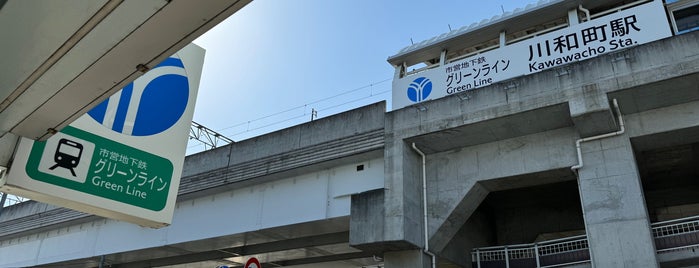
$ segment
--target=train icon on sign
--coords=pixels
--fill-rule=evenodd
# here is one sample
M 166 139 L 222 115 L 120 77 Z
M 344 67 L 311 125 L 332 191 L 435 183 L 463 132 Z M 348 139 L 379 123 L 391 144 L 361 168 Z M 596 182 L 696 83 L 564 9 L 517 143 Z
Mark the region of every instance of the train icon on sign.
M 177 123 L 188 105 L 190 94 L 189 82 L 183 62 L 176 55 L 167 59 L 88 112 L 89 116 L 107 128 L 120 133 L 133 136 L 148 136 L 160 133 L 168 129 Z
M 55 164 L 48 169 L 53 170 L 58 167 L 61 167 L 67 169 L 71 172 L 72 176 L 76 177 L 75 169 L 79 164 L 83 149 L 83 145 L 74 141 L 63 138 L 59 140 L 58 146 L 54 154 L 54 160 Z
M 38 167 L 38 171 L 64 179 L 80 183 L 84 183 L 88 176 L 88 170 L 92 163 L 95 147 L 94 143 L 74 136 L 59 132 L 47 140 L 41 154 Z

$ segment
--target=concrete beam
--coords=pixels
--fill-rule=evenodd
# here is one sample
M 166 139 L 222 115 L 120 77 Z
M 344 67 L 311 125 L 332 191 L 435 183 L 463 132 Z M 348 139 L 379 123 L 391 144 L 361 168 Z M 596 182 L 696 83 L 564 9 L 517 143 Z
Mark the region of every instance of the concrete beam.
M 422 150 L 426 153 L 435 153 L 497 141 L 572 126 L 573 124 L 570 118 L 569 109 L 565 102 L 561 104 L 543 107 L 531 110 L 523 111 L 510 115 L 476 122 L 440 131 L 433 132 L 405 139 L 409 143 L 414 143 L 419 144 Z M 510 107 L 498 107 L 501 109 L 495 109 L 484 112 L 486 118 L 494 117 Z
M 682 250 L 680 251 L 671 251 L 658 254 L 658 260 L 662 263 L 662 267 L 696 267 L 696 264 L 699 263 L 699 252 L 692 250 Z
M 590 84 L 582 87 L 580 94 L 573 97 L 569 100 L 570 115 L 575 125 L 576 129 L 582 138 L 593 136 L 614 131 L 618 128 L 606 94 L 599 88 L 597 84 Z
M 637 139 L 644 136 L 659 134 L 674 131 L 694 128 L 699 127 L 699 101 L 694 101 L 645 111 L 624 116 L 624 120 L 628 130 L 628 136 Z M 674 141 L 679 140 L 674 138 L 672 139 L 660 140 L 657 142 Z M 620 103 L 620 109 L 624 109 Z
M 180 188 L 180 199 L 189 199 L 241 187 L 241 182 L 255 184 L 310 172 L 320 169 L 330 168 L 369 157 L 380 157 L 383 149 L 385 102 L 379 102 L 342 113 L 246 140 L 241 141 L 209 151 L 187 157 L 183 170 L 183 178 Z

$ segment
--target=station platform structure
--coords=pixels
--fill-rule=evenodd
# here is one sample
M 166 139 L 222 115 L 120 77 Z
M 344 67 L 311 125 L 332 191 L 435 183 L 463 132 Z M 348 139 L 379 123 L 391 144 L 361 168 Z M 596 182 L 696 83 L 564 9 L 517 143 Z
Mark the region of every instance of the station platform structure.
M 249 257 L 257 257 L 264 267 L 682 267 L 698 266 L 699 180 L 699 31 L 680 32 L 671 16 L 696 2 L 683 1 L 660 4 L 669 21 L 667 37 L 543 70 L 403 106 L 388 108 L 381 102 L 186 157 L 173 225 L 155 230 L 30 201 L 5 208 L 0 216 L 0 267 L 34 266 L 39 267 L 241 267 Z M 574 18 L 586 18 L 585 12 L 611 14 L 608 10 L 629 9 L 657 1 L 590 1 L 582 10 L 575 1 L 545 1 L 528 9 L 406 48 L 388 60 L 396 69 L 396 79 L 415 79 L 455 61 L 478 54 L 482 42 L 511 38 L 502 29 L 529 16 L 540 17 L 547 22 L 534 21 L 543 31 L 563 29 Z M 463 41 L 470 36 L 483 41 L 472 46 Z M 407 70 L 414 64 L 425 64 L 414 71 Z M 452 43 L 464 46 L 445 51 Z

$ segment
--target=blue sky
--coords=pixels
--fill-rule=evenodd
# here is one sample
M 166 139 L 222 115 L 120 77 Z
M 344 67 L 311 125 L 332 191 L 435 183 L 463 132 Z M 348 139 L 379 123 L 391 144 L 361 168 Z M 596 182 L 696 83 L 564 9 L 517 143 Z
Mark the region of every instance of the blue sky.
M 491 1 L 454 0 L 450 1 L 378 0 L 348 1 L 344 0 L 255 0 L 194 42 L 207 50 L 194 120 L 237 141 L 309 121 L 312 109 L 316 109 L 320 118 L 385 99 L 390 110 L 390 90 L 394 69 L 385 60 L 411 43 L 411 38 L 415 43 L 472 23 L 524 6 L 532 1 L 497 0 Z M 189 153 L 204 148 L 190 142 Z

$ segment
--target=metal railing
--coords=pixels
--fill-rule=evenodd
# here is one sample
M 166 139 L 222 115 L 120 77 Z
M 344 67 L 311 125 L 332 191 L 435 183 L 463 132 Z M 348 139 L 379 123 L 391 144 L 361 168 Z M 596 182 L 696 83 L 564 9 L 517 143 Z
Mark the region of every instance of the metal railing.
M 695 216 L 668 221 L 658 222 L 651 224 L 652 233 L 654 238 L 657 252 L 662 253 L 695 248 L 699 248 L 699 216 Z
M 488 268 L 501 267 L 505 268 L 528 267 L 554 267 L 590 262 L 589 248 L 586 235 L 575 236 L 529 244 L 476 248 L 472 252 L 473 267 L 482 268 Z
M 475 248 L 472 252 L 472 267 L 483 268 L 500 268 L 539 267 L 543 268 L 564 266 L 590 262 L 589 244 L 586 235 L 576 236 L 528 244 Z M 695 216 L 673 220 L 651 223 L 651 229 L 658 254 L 675 251 L 688 250 L 699 248 L 699 216 Z

